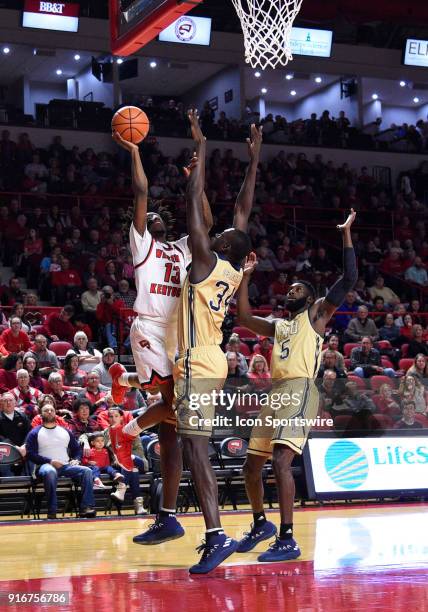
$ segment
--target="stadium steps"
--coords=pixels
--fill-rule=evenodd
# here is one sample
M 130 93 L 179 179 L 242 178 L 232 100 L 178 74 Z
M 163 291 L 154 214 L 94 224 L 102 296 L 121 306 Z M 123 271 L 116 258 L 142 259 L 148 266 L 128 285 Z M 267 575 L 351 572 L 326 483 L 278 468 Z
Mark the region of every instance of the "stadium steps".
M 1 281 L 0 284 L 8 285 L 9 281 L 14 275 L 13 268 L 1 265 L 0 266 L 0 277 Z M 23 277 L 19 277 L 21 289 L 26 292 L 28 288 L 26 283 L 26 279 Z M 46 301 L 39 301 L 39 306 L 51 306 L 51 303 Z

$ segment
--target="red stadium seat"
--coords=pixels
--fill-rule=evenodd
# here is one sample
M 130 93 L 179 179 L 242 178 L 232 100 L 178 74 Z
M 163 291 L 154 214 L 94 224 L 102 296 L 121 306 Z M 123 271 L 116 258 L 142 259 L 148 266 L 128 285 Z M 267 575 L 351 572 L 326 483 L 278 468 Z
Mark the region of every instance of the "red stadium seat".
M 241 342 L 240 345 L 239 351 L 246 357 L 250 357 L 251 356 L 251 352 L 248 346 L 245 342 Z
M 345 367 L 348 371 L 351 366 L 351 359 L 347 358 L 344 359 L 344 360 Z
M 64 359 L 68 350 L 73 349 L 72 345 L 68 342 L 62 341 L 56 341 L 54 342 L 53 342 L 49 345 L 49 349 L 53 351 L 57 356 L 60 359 Z
M 370 378 L 370 386 L 373 391 L 377 391 L 384 384 L 388 384 L 391 388 L 395 388 L 395 379 L 384 375 L 376 375 Z
M 358 376 L 349 375 L 348 378 L 348 382 L 355 382 L 360 390 L 365 391 L 367 390 L 365 379 L 361 378 Z
M 372 425 L 372 429 L 393 429 L 394 422 L 392 418 L 388 415 L 379 413 L 376 413 L 372 415 L 373 422 L 373 426 L 376 422 L 378 425 L 378 427 L 373 427 Z
M 377 347 L 379 350 L 383 350 L 391 348 L 391 343 L 387 340 L 381 340 L 376 343 Z
M 344 356 L 349 359 L 352 349 L 359 346 L 361 345 L 358 343 L 346 343 L 344 346 Z
M 394 366 L 388 357 L 382 355 L 381 358 L 381 363 L 382 367 L 386 368 L 390 368 L 394 369 Z
M 258 338 L 257 334 L 256 334 L 252 331 L 244 327 L 240 327 L 238 326 L 233 328 L 232 332 L 238 334 L 242 341 L 251 340 L 257 340 Z
M 408 354 L 409 345 L 408 343 L 401 345 L 401 354 L 403 358 L 406 358 Z
M 412 358 L 401 358 L 399 362 L 399 366 L 400 370 L 404 370 L 406 372 L 414 363 L 414 359 Z

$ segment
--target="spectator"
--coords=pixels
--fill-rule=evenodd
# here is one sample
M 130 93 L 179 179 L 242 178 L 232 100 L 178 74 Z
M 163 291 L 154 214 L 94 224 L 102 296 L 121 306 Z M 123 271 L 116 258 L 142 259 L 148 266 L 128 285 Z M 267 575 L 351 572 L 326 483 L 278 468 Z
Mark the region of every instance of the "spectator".
M 268 293 L 270 298 L 275 298 L 280 301 L 284 301 L 288 290 L 287 275 L 284 273 L 280 273 L 277 280 L 270 284 L 268 289 Z
M 47 338 L 41 334 L 39 334 L 35 337 L 34 344 L 26 354 L 24 357 L 31 356 L 37 360 L 39 370 L 42 375 L 46 375 L 59 369 L 60 365 L 57 357 L 55 353 L 47 348 Z
M 101 300 L 102 293 L 98 288 L 98 282 L 96 278 L 89 278 L 86 283 L 87 289 L 81 296 L 81 303 L 83 310 L 86 314 L 90 316 L 91 321 L 95 321 L 95 315 L 97 307 Z
M 106 389 L 100 386 L 100 377 L 97 371 L 90 371 L 87 376 L 86 386 L 82 392 L 78 394 L 79 399 L 85 399 L 89 400 L 96 409 L 100 408 L 105 409 L 107 402 L 107 396 L 108 394 Z
M 357 318 L 351 320 L 345 332 L 344 338 L 346 342 L 358 342 L 368 336 L 373 342 L 377 340 L 379 335 L 377 328 L 373 320 L 369 316 L 369 312 L 366 306 L 363 305 L 358 307 Z
M 327 285 L 323 282 L 322 275 L 320 271 L 315 270 L 313 274 L 313 285 L 315 292 L 315 300 L 323 298 L 327 295 L 328 289 Z
M 33 418 L 31 422 L 31 426 L 33 429 L 38 426 L 42 425 L 42 421 L 41 412 L 42 408 L 47 404 L 51 405 L 54 408 L 56 416 L 56 424 L 67 429 L 71 428 L 68 421 L 57 413 L 57 407 L 55 399 L 52 394 L 44 394 L 39 401 L 38 409 L 39 413 Z
M 104 433 L 100 432 L 91 435 L 89 444 L 91 445 L 89 451 L 84 457 L 82 463 L 90 468 L 92 472 L 94 480 L 94 488 L 104 489 L 105 488 L 101 480 L 101 474 L 108 474 L 113 482 L 117 484 L 116 490 L 110 495 L 123 503 L 126 491 L 126 484 L 123 482 L 124 476 L 111 466 L 109 451 L 105 447 Z
M 80 292 L 82 282 L 79 274 L 77 270 L 73 268 L 70 268 L 70 261 L 67 257 L 62 257 L 61 262 L 61 270 L 57 272 L 52 272 L 51 277 L 51 282 L 54 293 L 55 304 L 60 305 L 67 301 L 71 301 L 75 299 Z
M 343 303 L 336 312 L 335 319 L 335 326 L 339 331 L 346 329 L 348 325 L 352 319 L 353 314 L 342 315 L 339 313 L 343 312 L 347 312 L 354 313 L 358 311 L 357 297 L 354 291 L 349 291 L 346 295 L 345 301 Z
M 323 375 L 322 382 L 319 388 L 320 400 L 320 406 L 323 411 L 329 412 L 333 417 L 336 413 L 337 409 L 336 407 L 341 405 L 343 401 L 342 394 L 342 389 L 337 384 L 337 377 L 335 371 L 331 370 L 325 370 Z
M 357 415 L 361 418 L 365 419 L 369 415 L 374 413 L 376 409 L 375 405 L 366 393 L 360 391 L 358 386 L 355 382 L 351 381 L 346 383 L 345 388 L 346 389 L 342 412 L 346 412 L 352 415 Z
M 241 340 L 238 334 L 232 333 L 226 346 L 226 352 L 233 352 L 236 354 L 238 362 L 238 369 L 241 374 L 246 374 L 248 371 L 248 365 L 245 356 L 240 352 L 241 344 Z
M 81 488 L 80 515 L 83 519 L 95 517 L 92 473 L 89 468 L 80 465 L 81 452 L 78 443 L 68 430 L 56 424 L 54 407 L 46 403 L 41 410 L 42 426 L 37 427 L 28 434 L 26 441 L 26 446 L 29 459 L 38 466 L 36 475 L 43 480 L 48 506 L 48 519 L 56 519 L 57 505 L 56 487 L 58 477 L 65 476 L 78 481 Z
M 52 372 L 49 376 L 48 380 L 49 386 L 49 392 L 55 400 L 58 414 L 70 418 L 72 417 L 71 408 L 72 410 L 72 405 L 76 396 L 75 393 L 64 390 L 63 382 L 61 374 L 58 372 Z
M 267 393 L 272 387 L 271 377 L 269 367 L 265 358 L 262 355 L 254 354 L 251 360 L 248 371 L 248 377 L 252 390 L 258 393 L 264 392 Z
M 0 395 L 16 387 L 17 384 L 16 371 L 22 368 L 23 362 L 21 356 L 13 353 L 4 358 L 2 363 L 2 367 L 0 370 Z
M 391 313 L 386 313 L 385 318 L 384 324 L 379 330 L 379 340 L 385 340 L 390 341 L 391 345 L 395 346 L 400 343 L 399 340 L 400 332 L 399 328 L 395 325 L 394 320 L 394 315 Z
M 269 337 L 265 336 L 259 336 L 259 342 L 254 345 L 253 350 L 253 354 L 259 354 L 263 356 L 266 360 L 270 368 L 270 366 L 273 348 Z
M 238 365 L 238 360 L 236 352 L 228 351 L 226 355 L 228 366 L 228 372 L 226 380 L 224 386 L 224 390 L 228 392 L 232 392 L 245 389 L 248 383 L 248 374 L 240 372 Z
M 124 307 L 123 301 L 112 298 L 114 293 L 112 286 L 104 286 L 102 290 L 102 296 L 101 301 L 97 308 L 96 313 L 97 320 L 103 327 L 107 342 L 110 347 L 117 349 L 117 339 L 116 341 L 117 326 L 120 314 L 120 309 Z
M 319 271 L 324 278 L 331 276 L 338 268 L 330 261 L 324 248 L 318 248 L 316 255 L 312 258 L 311 256 L 310 262 L 313 270 Z
M 74 314 L 74 308 L 70 305 L 65 305 L 61 310 L 59 314 L 53 313 L 49 315 L 46 324 L 46 328 L 52 341 L 66 341 L 72 344 L 75 332 L 74 328 L 70 320 Z
M 5 392 L 0 399 L 0 442 L 5 442 L 13 445 L 17 447 L 22 457 L 25 457 L 26 451 L 24 443 L 26 436 L 30 430 L 30 423 L 27 417 L 16 409 L 16 401 L 14 395 L 10 392 Z M 22 469 L 12 469 L 12 466 L 0 466 L 0 477 L 13 476 Z
M 428 347 L 426 335 L 421 325 L 420 324 L 416 324 L 412 326 L 411 340 L 408 349 L 408 357 L 415 357 L 419 354 L 422 354 L 428 357 Z
M 371 299 L 373 302 L 378 295 L 383 298 L 386 304 L 392 307 L 401 301 L 393 290 L 385 286 L 384 276 L 378 275 L 375 280 L 375 284 L 371 287 L 368 290 Z
M 109 373 L 109 369 L 115 361 L 115 353 L 113 349 L 109 347 L 103 348 L 102 357 L 102 361 L 92 369 L 100 376 L 100 384 L 107 388 L 111 389 L 112 383 L 111 377 Z
M 345 370 L 338 367 L 337 362 L 337 356 L 336 351 L 327 350 L 322 353 L 322 362 L 318 374 L 318 378 L 323 378 L 324 374 L 326 370 L 334 371 L 336 375 L 336 379 L 343 379 L 347 378 L 347 374 Z
M 93 370 L 95 366 L 101 362 L 102 358 L 101 352 L 88 346 L 88 337 L 84 332 L 80 331 L 74 335 L 74 344 L 73 351 L 77 354 L 80 369 L 85 372 L 89 372 Z
M 427 411 L 427 402 L 426 404 L 427 393 L 424 387 L 418 378 L 407 374 L 401 381 L 398 393 L 404 406 L 404 404 L 410 401 L 415 403 L 416 413 L 425 415 Z
M 411 401 L 407 401 L 403 406 L 402 415 L 402 419 L 394 425 L 394 429 L 419 429 L 423 427 L 423 426 L 420 422 L 415 420 L 416 408 L 415 403 Z
M 85 443 L 87 448 L 89 448 L 88 441 L 88 435 L 98 430 L 97 418 L 89 416 L 92 410 L 92 403 L 88 400 L 78 398 L 73 402 L 72 409 L 73 416 L 68 425 L 68 427 L 75 437 L 80 443 Z M 83 436 L 87 436 L 82 439 L 80 438 Z
M 38 402 L 42 395 L 41 391 L 35 388 L 30 386 L 30 378 L 29 373 L 24 369 L 22 368 L 17 371 L 17 386 L 10 391 L 14 395 L 16 402 L 17 410 L 26 415 L 31 420 L 37 413 Z
M 63 369 L 59 371 L 59 372 L 62 377 L 64 386 L 73 390 L 80 391 L 85 387 L 86 381 L 86 372 L 79 368 L 79 357 L 73 350 L 69 350 L 64 360 Z
M 264 273 L 274 272 L 274 267 L 272 262 L 269 256 L 268 249 L 265 247 L 260 247 L 257 252 L 258 258 L 257 256 L 258 262 L 256 268 L 256 272 L 266 272 Z
M 129 282 L 125 279 L 121 279 L 118 284 L 118 290 L 115 296 L 115 300 L 123 301 L 125 308 L 133 308 L 134 303 L 137 295 L 136 291 L 130 289 Z
M 128 427 L 132 422 L 124 426 L 124 411 L 117 407 L 113 407 L 108 410 L 110 426 L 107 431 L 110 443 L 109 446 L 115 458 L 115 463 L 121 467 L 126 483 L 130 488 L 134 504 L 135 515 L 146 514 L 140 489 L 138 471 L 135 471 L 136 464 L 141 465 L 138 455 L 135 455 L 135 444 L 139 444 L 139 451 L 143 454 L 140 437 L 134 433 L 134 429 Z
M 41 377 L 37 361 L 31 354 L 27 353 L 24 357 L 23 362 L 23 368 L 28 372 L 30 379 L 30 386 L 35 388 L 43 393 L 47 390 L 48 384 L 46 380 Z
M 21 330 L 28 334 L 31 330 L 31 325 L 24 323 L 23 316 L 24 318 L 24 304 L 20 303 L 21 302 L 16 302 L 11 309 L 11 314 L 9 318 L 8 325 L 10 329 L 11 327 L 12 320 L 16 317 L 21 320 Z
M 403 325 L 399 330 L 401 338 L 408 342 L 410 341 L 412 337 L 413 327 L 413 323 L 412 316 L 408 313 L 404 315 L 403 320 Z
M 383 326 L 387 312 L 384 305 L 384 299 L 380 296 L 376 296 L 373 303 L 374 303 L 372 316 L 375 324 L 378 329 Z
M 425 267 L 422 261 L 421 257 L 417 256 L 414 260 L 413 265 L 408 268 L 405 273 L 405 279 L 412 282 L 425 287 L 428 285 L 428 275 Z
M 20 282 L 18 278 L 14 277 L 9 279 L 9 284 L 7 289 L 3 291 L 1 298 L 1 304 L 4 306 L 13 306 L 16 302 L 23 303 L 25 300 L 25 296 L 24 292 L 20 288 Z
M 148 406 L 140 390 L 134 388 L 130 388 L 126 393 L 123 405 L 124 411 L 131 411 L 134 416 L 136 411 L 139 415 L 147 410 Z
M 428 386 L 428 358 L 422 353 L 420 353 L 415 356 L 414 364 L 407 370 L 407 375 L 416 377 L 424 386 Z
M 336 356 L 336 367 L 340 370 L 346 371 L 344 357 L 339 350 L 339 337 L 333 333 L 328 339 L 327 344 L 327 348 L 322 351 L 321 356 L 321 361 L 323 364 L 326 351 L 333 351 Z
M 373 343 L 371 337 L 363 337 L 361 341 L 361 346 L 353 348 L 351 352 L 351 368 L 354 374 L 362 378 L 367 378 L 376 375 L 384 375 L 395 378 L 396 374 L 392 368 L 384 368 L 381 364 L 381 357 L 379 351 L 373 348 Z
M 394 324 L 399 328 L 400 328 L 404 326 L 404 317 L 406 313 L 406 309 L 404 305 L 400 303 L 395 306 L 394 311 L 394 317 L 395 315 Z
M 401 413 L 400 402 L 399 396 L 393 393 L 393 390 L 389 384 L 385 383 L 379 387 L 379 393 L 374 395 L 372 399 L 376 407 L 376 411 L 381 414 L 384 414 L 393 418 L 399 417 Z
M 18 317 L 15 316 L 10 319 L 10 329 L 4 330 L 0 336 L 0 353 L 5 356 L 14 353 L 18 354 L 22 357 L 25 353 L 30 348 L 31 344 L 28 334 L 22 330 L 22 320 Z

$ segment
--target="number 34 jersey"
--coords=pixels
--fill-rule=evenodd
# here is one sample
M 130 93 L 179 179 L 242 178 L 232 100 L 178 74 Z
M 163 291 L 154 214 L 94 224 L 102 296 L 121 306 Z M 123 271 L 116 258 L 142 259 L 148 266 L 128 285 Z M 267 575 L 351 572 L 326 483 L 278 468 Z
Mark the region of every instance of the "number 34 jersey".
M 130 243 L 134 266 L 137 292 L 137 298 L 134 305 L 134 310 L 143 317 L 165 325 L 170 324 L 176 319 L 177 311 L 183 284 L 187 274 L 187 268 L 191 261 L 191 254 L 187 244 L 187 236 L 177 241 L 164 243 L 156 241 L 146 229 L 143 235 L 139 234 L 132 223 L 130 230 Z
M 223 337 L 221 329 L 230 301 L 241 282 L 244 270 L 235 268 L 226 260 L 216 255 L 217 260 L 214 268 L 207 278 L 198 283 L 191 283 L 188 276 L 183 287 L 178 316 L 178 344 L 180 354 L 189 349 L 198 347 L 220 345 Z
M 281 379 L 316 378 L 320 366 L 323 338 L 314 329 L 310 321 L 308 309 L 291 320 L 277 320 L 275 326 L 275 339 L 271 362 L 271 373 L 273 381 L 277 381 Z

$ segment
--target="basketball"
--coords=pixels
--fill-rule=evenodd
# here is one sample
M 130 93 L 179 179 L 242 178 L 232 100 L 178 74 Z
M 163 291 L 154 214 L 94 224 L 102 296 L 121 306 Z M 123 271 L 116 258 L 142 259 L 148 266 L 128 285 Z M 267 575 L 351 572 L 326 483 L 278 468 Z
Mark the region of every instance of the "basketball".
M 148 133 L 150 125 L 149 120 L 145 112 L 134 106 L 125 106 L 118 110 L 113 116 L 111 125 L 112 127 L 112 131 L 116 131 L 120 134 L 122 138 L 135 144 L 137 144 L 144 140 Z

